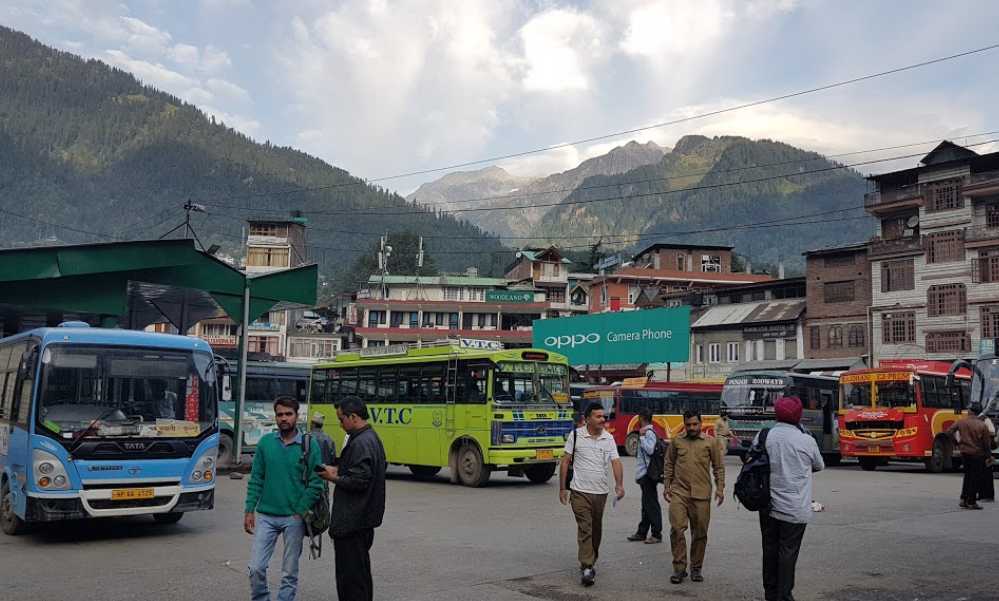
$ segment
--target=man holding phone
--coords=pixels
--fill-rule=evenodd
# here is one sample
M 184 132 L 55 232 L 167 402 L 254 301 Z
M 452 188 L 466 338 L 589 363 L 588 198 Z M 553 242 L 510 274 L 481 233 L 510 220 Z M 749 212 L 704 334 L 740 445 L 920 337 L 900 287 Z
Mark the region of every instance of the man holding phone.
M 319 476 L 334 484 L 332 516 L 330 530 L 335 552 L 335 574 L 339 601 L 373 601 L 373 589 L 370 558 L 370 549 L 373 543 L 374 529 L 381 525 L 385 508 L 385 492 L 386 456 L 381 440 L 368 423 L 369 414 L 366 405 L 357 397 L 349 396 L 342 399 L 337 408 L 337 418 L 350 439 L 342 449 L 337 466 L 323 466 Z

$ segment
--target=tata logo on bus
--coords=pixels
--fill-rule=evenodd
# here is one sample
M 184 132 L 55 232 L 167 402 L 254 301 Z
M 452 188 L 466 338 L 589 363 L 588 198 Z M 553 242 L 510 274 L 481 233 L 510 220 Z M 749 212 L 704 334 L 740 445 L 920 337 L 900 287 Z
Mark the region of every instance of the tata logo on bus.
M 683 362 L 689 359 L 690 331 L 690 307 L 682 307 L 597 314 L 569 318 L 543 319 L 533 321 L 534 346 L 561 353 L 568 356 L 570 363 L 576 365 L 589 364 L 593 365 L 656 362 Z
M 369 411 L 372 423 L 387 425 L 411 425 L 413 416 L 413 408 L 379 407 L 370 407 Z

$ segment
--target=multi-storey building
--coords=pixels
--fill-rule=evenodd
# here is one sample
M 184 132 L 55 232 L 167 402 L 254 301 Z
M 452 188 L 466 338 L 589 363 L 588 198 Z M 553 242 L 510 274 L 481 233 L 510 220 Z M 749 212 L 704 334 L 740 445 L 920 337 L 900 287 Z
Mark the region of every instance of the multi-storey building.
M 996 338 L 999 324 L 999 152 L 982 155 L 950 142 L 943 142 L 921 160 L 917 167 L 870 177 L 876 189 L 865 196 L 865 210 L 879 220 L 877 235 L 871 242 L 869 254 L 872 273 L 872 348 L 874 360 L 909 357 L 945 359 L 978 354 L 981 340 Z
M 532 288 L 541 294 L 540 300 L 548 304 L 548 316 L 553 317 L 567 316 L 588 312 L 588 297 L 585 286 L 579 286 L 579 282 L 587 282 L 592 278 L 587 274 L 570 273 L 569 266 L 571 262 L 561 254 L 558 248 L 553 246 L 546 248 L 528 248 L 518 251 L 512 264 L 507 268 L 505 276 L 515 287 Z
M 670 269 L 659 269 L 640 267 L 624 267 L 612 273 L 596 276 L 589 285 L 589 309 L 591 313 L 625 310 L 654 306 L 679 306 L 687 303 L 683 300 L 694 294 L 706 294 L 728 287 L 772 281 L 771 276 L 740 273 L 722 272 L 679 271 Z M 655 301 L 650 303 L 642 301 L 644 296 Z
M 430 342 L 449 337 L 459 337 L 497 340 L 511 347 L 531 346 L 533 320 L 544 318 L 552 308 L 552 303 L 545 300 L 546 292 L 536 290 L 528 284 L 510 286 L 507 279 L 480 277 L 473 272 L 465 275 L 417 276 L 371 276 L 368 289 L 358 292 L 355 311 L 348 311 L 357 320 L 352 331 L 363 347 L 406 342 Z
M 809 359 L 867 358 L 869 338 L 869 314 L 868 309 L 871 305 L 871 269 L 867 254 L 869 245 L 864 243 L 809 251 L 805 253 L 807 308 L 804 334 L 805 340 L 805 357 Z

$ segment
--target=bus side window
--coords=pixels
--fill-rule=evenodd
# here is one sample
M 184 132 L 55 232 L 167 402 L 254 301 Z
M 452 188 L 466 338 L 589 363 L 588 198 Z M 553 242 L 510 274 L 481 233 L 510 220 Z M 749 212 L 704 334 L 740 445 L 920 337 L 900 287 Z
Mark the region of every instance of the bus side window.
M 377 402 L 382 403 L 394 403 L 398 401 L 396 390 L 398 371 L 396 367 L 383 367 L 380 368 L 378 381 L 377 394 Z
M 423 402 L 431 404 L 441 404 L 445 403 L 445 386 L 444 378 L 445 368 L 444 364 L 435 364 L 431 363 L 423 366 L 421 370 L 421 385 Z
M 357 396 L 357 368 L 349 368 L 341 371 L 340 378 L 340 384 L 338 394 L 334 404 L 338 404 L 347 396 Z
M 31 344 L 23 353 L 20 367 L 16 375 L 17 379 L 14 395 L 16 399 L 15 406 L 12 410 L 11 418 L 13 418 L 16 411 L 16 424 L 26 428 L 31 409 L 31 403 L 37 359 L 37 345 Z
M 398 387 L 397 395 L 402 403 L 417 404 L 421 403 L 420 392 L 420 373 L 418 367 L 404 367 L 399 368 Z
M 457 398 L 457 402 L 469 404 L 480 404 L 485 402 L 486 398 L 486 389 L 488 370 L 489 364 L 461 362 L 459 368 Z
M 252 375 L 248 375 L 246 381 L 246 400 L 258 402 L 272 402 L 275 397 L 274 391 L 272 391 L 269 378 Z
M 922 387 L 923 407 L 932 408 L 953 408 L 950 392 L 946 388 L 942 378 L 938 378 L 937 376 L 921 375 L 920 379 Z
M 358 376 L 357 395 L 365 404 L 370 404 L 376 401 L 377 378 L 378 368 L 372 367 L 367 368 L 362 368 L 358 369 Z
M 327 404 L 327 374 L 325 370 L 315 370 L 312 375 L 311 382 L 311 387 L 309 399 L 312 405 Z

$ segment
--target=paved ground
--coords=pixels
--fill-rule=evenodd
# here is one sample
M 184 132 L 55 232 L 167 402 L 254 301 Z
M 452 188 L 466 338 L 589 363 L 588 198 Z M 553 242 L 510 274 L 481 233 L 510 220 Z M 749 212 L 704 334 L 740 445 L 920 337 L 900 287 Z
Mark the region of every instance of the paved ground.
M 629 483 L 627 496 L 607 518 L 597 586 L 584 590 L 579 586 L 575 566 L 574 527 L 570 511 L 557 504 L 555 483 L 535 487 L 519 479 L 497 477 L 484 489 L 470 490 L 440 482 L 413 482 L 404 469 L 392 468 L 385 525 L 377 531 L 374 549 L 376 599 L 392 601 L 519 601 L 646 600 L 665 597 L 737 601 L 761 598 L 759 535 L 754 514 L 736 508 L 730 497 L 712 519 L 704 584 L 669 585 L 668 545 L 647 546 L 623 541 L 638 521 L 639 490 Z M 900 465 L 870 473 L 851 467 L 833 468 L 817 476 L 815 497 L 827 506 L 807 531 L 799 567 L 796 598 L 835 601 L 994 601 L 999 598 L 999 506 L 989 506 L 981 512 L 960 511 L 956 500 L 961 478 L 957 474 L 929 475 L 917 467 Z M 0 600 L 222 600 L 248 599 L 246 569 L 250 539 L 240 531 L 244 481 L 222 480 L 214 512 L 192 513 L 176 526 L 157 526 L 147 519 L 95 522 L 51 527 L 17 538 L 0 535 Z M 334 599 L 331 547 L 327 539 L 322 560 L 302 559 L 302 601 Z M 729 483 L 734 478 L 737 461 L 729 457 Z M 634 462 L 626 458 L 626 468 L 630 473 Z

